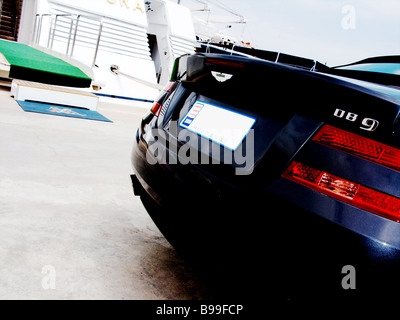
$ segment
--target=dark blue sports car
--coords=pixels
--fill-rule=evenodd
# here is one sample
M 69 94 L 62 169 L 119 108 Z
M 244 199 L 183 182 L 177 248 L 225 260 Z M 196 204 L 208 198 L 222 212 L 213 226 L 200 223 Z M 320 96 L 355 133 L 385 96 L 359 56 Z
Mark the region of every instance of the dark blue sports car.
M 308 67 L 294 59 L 269 61 L 255 57 L 232 55 L 198 53 L 177 58 L 171 81 L 139 126 L 132 154 L 134 192 L 140 197 L 155 223 L 173 246 L 190 260 L 215 273 L 231 295 L 249 297 L 262 289 L 284 299 L 334 296 L 349 297 L 383 293 L 399 287 L 400 251 L 400 57 L 373 58 L 350 65 L 332 68 L 314 62 Z

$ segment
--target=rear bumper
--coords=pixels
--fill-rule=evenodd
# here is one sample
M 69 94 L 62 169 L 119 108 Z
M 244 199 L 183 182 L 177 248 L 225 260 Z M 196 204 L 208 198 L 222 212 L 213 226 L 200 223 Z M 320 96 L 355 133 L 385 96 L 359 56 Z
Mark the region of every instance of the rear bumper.
M 384 290 L 396 288 L 400 285 L 396 272 L 400 269 L 400 243 L 397 242 L 400 234 L 400 224 L 372 214 L 336 200 L 280 177 L 269 183 L 249 187 L 248 183 L 241 186 L 230 184 L 210 175 L 202 168 L 192 165 L 150 165 L 146 160 L 146 143 L 139 138 L 132 151 L 132 161 L 136 175 L 133 182 L 137 195 L 150 195 L 159 208 L 155 222 L 161 229 L 166 226 L 202 262 L 207 261 L 224 269 L 241 270 L 235 276 L 243 276 L 242 270 L 251 270 L 251 280 L 246 274 L 246 280 L 256 286 L 260 283 L 271 284 L 275 287 L 281 288 L 292 287 L 298 295 L 305 291 L 309 293 L 322 292 L 338 294 L 349 294 L 342 286 L 342 281 L 345 276 L 343 267 L 350 265 L 354 267 L 357 273 L 356 294 L 369 294 L 375 290 Z
M 135 196 L 139 196 L 143 194 L 144 191 L 145 193 L 144 189 L 141 184 L 139 180 L 135 174 L 132 174 L 131 177 L 132 184 L 133 190 Z

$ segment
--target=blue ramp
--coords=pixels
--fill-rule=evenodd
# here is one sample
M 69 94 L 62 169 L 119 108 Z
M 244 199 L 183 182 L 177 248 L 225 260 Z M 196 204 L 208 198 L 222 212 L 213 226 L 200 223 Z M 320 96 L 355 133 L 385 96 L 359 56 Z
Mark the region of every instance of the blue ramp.
M 52 115 L 68 117 L 100 121 L 113 122 L 96 111 L 79 108 L 64 106 L 41 103 L 36 102 L 26 101 L 17 100 L 17 102 L 22 109 L 27 112 L 32 112 Z

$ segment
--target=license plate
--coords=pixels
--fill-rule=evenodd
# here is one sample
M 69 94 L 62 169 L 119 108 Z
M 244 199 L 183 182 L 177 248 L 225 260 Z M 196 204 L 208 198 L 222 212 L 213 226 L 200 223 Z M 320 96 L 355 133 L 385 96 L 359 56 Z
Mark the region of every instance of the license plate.
M 236 150 L 252 128 L 256 120 L 248 116 L 208 103 L 198 100 L 191 108 L 180 123 L 180 126 L 211 140 L 231 150 Z

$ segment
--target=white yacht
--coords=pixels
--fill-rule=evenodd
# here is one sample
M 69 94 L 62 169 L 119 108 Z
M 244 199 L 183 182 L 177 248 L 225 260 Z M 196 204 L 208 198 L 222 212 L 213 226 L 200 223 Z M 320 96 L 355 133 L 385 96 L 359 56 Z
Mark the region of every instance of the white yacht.
M 168 81 L 175 58 L 183 54 L 195 52 L 196 38 L 190 9 L 175 2 L 164 0 L 84 0 L 27 0 L 19 2 L 20 21 L 17 39 L 19 43 L 25 44 L 57 56 L 79 68 L 92 78 L 91 90 L 100 95 L 140 101 L 152 100 L 158 95 L 159 91 Z
M 214 25 L 215 19 L 210 16 L 211 10 L 206 1 L 186 1 L 184 5 L 178 0 L 6 0 L 1 2 L 1 14 L 14 22 L 13 26 L 1 25 L 6 19 L 0 19 L 0 38 L 14 41 L 34 48 L 59 58 L 80 69 L 91 79 L 90 88 L 84 89 L 102 97 L 110 97 L 145 103 L 152 102 L 158 95 L 160 90 L 168 83 L 175 59 L 184 54 L 193 54 L 200 45 L 198 41 L 209 42 L 216 42 L 213 36 L 217 35 L 217 42 L 228 41 L 232 42 L 231 37 Z M 230 23 L 245 23 L 245 19 L 237 14 L 232 21 L 222 20 L 222 25 L 226 26 Z M 8 29 L 12 29 L 12 34 L 4 34 Z

